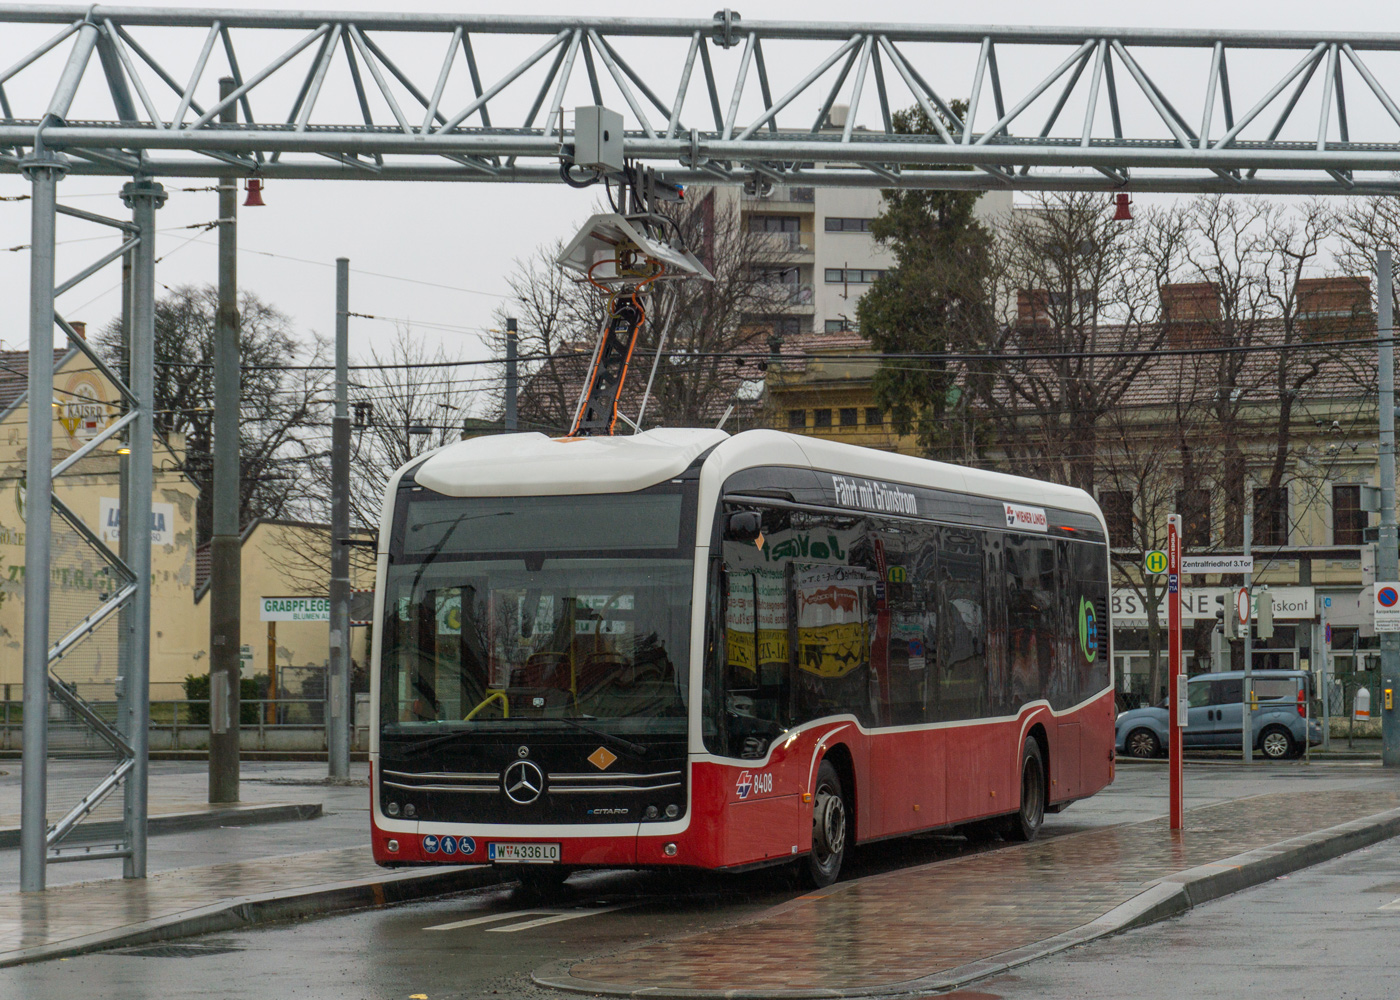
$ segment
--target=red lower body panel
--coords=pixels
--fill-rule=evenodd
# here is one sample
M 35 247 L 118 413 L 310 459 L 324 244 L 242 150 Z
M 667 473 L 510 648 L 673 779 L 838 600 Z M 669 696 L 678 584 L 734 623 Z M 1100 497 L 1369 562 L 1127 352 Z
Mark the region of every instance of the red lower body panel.
M 745 765 L 698 760 L 691 764 L 691 815 L 684 831 L 650 834 L 644 822 L 637 836 L 537 836 L 525 829 L 507 836 L 492 834 L 488 840 L 560 843 L 562 864 L 591 867 L 674 866 L 725 868 L 770 863 L 805 853 L 811 848 L 812 794 L 820 762 L 831 758 L 853 803 L 857 841 L 867 841 L 963 823 L 1019 809 L 1021 748 L 1028 735 L 1041 740 L 1048 759 L 1050 805 L 1092 795 L 1113 780 L 1114 704 L 1111 691 L 1077 710 L 1057 716 L 1042 706 L 1025 709 L 1016 719 L 961 726 L 867 733 L 850 721 L 820 722 L 775 745 L 766 761 Z M 486 863 L 488 838 L 459 823 L 437 831 L 427 822 L 406 831 L 385 830 L 372 808 L 373 855 L 381 864 Z

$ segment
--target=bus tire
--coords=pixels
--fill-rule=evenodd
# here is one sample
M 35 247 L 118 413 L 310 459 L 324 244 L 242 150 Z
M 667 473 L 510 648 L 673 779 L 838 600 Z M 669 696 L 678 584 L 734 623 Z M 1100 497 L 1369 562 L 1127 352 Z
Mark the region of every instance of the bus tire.
M 1007 840 L 1028 841 L 1035 839 L 1043 821 L 1046 802 L 1046 774 L 1043 754 L 1038 741 L 1033 737 L 1028 736 L 1023 744 L 1021 774 L 1021 803 L 1018 812 L 1009 817 L 1005 833 Z
M 563 891 L 563 886 L 571 871 L 558 865 L 527 864 L 515 866 L 513 873 L 519 881 L 522 890 L 529 895 L 541 899 L 557 898 Z
M 803 867 L 805 879 L 815 888 L 823 888 L 835 882 L 840 871 L 849 837 L 850 819 L 839 774 L 831 761 L 823 760 L 817 772 L 813 806 L 812 848 Z

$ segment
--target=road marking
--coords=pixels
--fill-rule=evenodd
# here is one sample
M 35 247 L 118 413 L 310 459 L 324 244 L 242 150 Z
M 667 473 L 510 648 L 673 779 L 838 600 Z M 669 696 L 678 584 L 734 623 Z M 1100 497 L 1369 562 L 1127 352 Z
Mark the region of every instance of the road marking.
M 1400 910 L 1400 897 L 1397 897 L 1396 899 L 1378 908 L 1381 910 Z
M 610 912 L 637 906 L 641 903 L 628 903 L 609 906 L 568 910 L 546 909 L 515 911 L 494 914 L 425 927 L 423 931 L 446 931 L 527 917 L 537 918 L 505 927 L 486 927 L 487 932 L 511 933 L 556 923 Z
M 557 911 L 537 910 L 528 910 L 524 911 L 514 911 L 489 915 L 426 927 L 424 931 L 444 931 L 495 922 L 514 919 L 523 916 L 552 913 Z
M 630 903 L 584 910 L 578 910 L 566 912 L 559 912 L 526 922 L 503 927 L 488 928 L 488 932 L 501 933 L 512 933 L 535 928 L 551 924 L 614 911 L 640 905 L 636 903 Z

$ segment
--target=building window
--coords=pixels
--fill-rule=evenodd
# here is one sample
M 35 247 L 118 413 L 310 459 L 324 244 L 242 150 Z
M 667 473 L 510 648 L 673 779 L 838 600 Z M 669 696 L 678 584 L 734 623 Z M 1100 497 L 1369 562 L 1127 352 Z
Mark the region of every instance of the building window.
M 1188 547 L 1197 548 L 1207 548 L 1210 544 L 1210 492 L 1204 489 L 1178 490 L 1176 496 L 1177 511 L 1182 515 L 1183 533 L 1182 543 Z
M 884 421 L 882 412 L 879 408 L 873 407 L 867 407 L 865 410 L 865 419 L 866 425 L 872 427 L 883 426 Z
M 774 334 L 784 338 L 795 337 L 804 332 L 803 327 L 804 317 L 781 315 L 772 315 L 764 316 L 747 316 L 745 320 L 746 325 L 753 327 L 766 327 Z
M 858 218 L 826 217 L 825 222 L 825 232 L 849 232 L 870 233 L 871 218 Z
M 797 267 L 779 267 L 773 268 L 759 267 L 754 269 L 754 280 L 761 284 L 768 284 L 788 286 L 796 286 L 799 282 L 799 272 Z
M 796 233 L 800 231 L 800 219 L 796 216 L 790 216 L 759 214 L 749 215 L 749 233 Z
M 1362 545 L 1367 518 L 1360 505 L 1360 485 L 1355 485 L 1333 486 L 1332 497 L 1333 525 L 1333 545 Z
M 832 425 L 832 413 L 831 409 L 818 409 L 813 411 L 814 415 L 814 426 L 817 428 L 830 428 Z
M 884 276 L 886 270 L 880 269 L 836 268 L 825 268 L 825 282 L 829 284 L 841 284 L 845 283 L 858 284 L 869 284 Z
M 857 408 L 852 407 L 850 408 L 840 408 L 840 425 L 843 427 L 853 427 L 857 426 Z
M 1110 547 L 1127 547 L 1133 545 L 1133 494 L 1129 491 L 1101 491 L 1099 495 L 1099 504 L 1107 524 Z
M 853 332 L 858 329 L 851 320 L 844 317 L 837 319 L 828 319 L 824 321 L 824 333 L 832 333 Z
M 1252 541 L 1254 545 L 1277 546 L 1287 545 L 1288 540 L 1288 498 L 1286 486 L 1276 488 L 1257 488 L 1253 490 L 1253 536 Z
M 790 430 L 804 430 L 806 426 L 806 411 L 803 409 L 790 409 L 788 412 L 788 426 Z

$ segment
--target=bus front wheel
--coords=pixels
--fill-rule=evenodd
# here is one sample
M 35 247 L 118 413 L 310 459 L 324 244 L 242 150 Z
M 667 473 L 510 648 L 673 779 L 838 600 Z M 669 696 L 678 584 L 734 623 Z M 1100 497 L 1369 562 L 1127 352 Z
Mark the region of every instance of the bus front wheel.
M 1046 801 L 1046 774 L 1043 755 L 1038 741 L 1033 737 L 1027 737 L 1023 743 L 1021 777 L 1021 802 L 1018 812 L 1010 816 L 1005 834 L 1009 840 L 1032 841 L 1037 835 L 1043 820 Z
M 813 810 L 812 848 L 805 867 L 806 879 L 817 888 L 823 888 L 833 883 L 839 875 L 847 842 L 848 815 L 839 774 L 832 762 L 824 760 L 818 770 Z
M 515 866 L 513 873 L 519 881 L 522 891 L 528 896 L 540 899 L 551 899 L 561 896 L 564 892 L 564 883 L 572 872 L 557 865 L 546 865 L 528 864 Z

